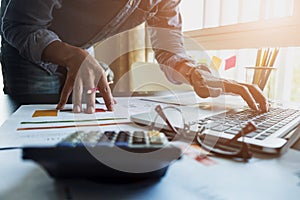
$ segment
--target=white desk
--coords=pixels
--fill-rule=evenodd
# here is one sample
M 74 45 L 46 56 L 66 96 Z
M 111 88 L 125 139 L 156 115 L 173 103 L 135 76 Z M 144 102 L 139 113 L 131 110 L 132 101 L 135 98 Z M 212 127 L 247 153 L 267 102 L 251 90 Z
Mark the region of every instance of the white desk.
M 166 175 L 160 181 L 154 182 L 147 181 L 131 184 L 103 184 L 86 181 L 69 181 L 65 182 L 52 180 L 39 166 L 32 162 L 25 162 L 21 160 L 21 152 L 18 150 L 0 152 L 0 175 L 1 179 L 0 184 L 0 199 L 10 200 L 21 199 L 35 200 L 46 199 L 129 199 L 211 199 L 285 199 L 294 200 L 299 199 L 300 193 L 300 151 L 289 150 L 287 154 L 279 158 L 266 160 L 253 159 L 248 163 L 236 163 L 226 160 L 213 158 L 218 164 L 211 166 L 204 166 L 189 158 L 184 158 L 174 163 L 169 169 Z
M 251 159 L 249 163 L 238 163 L 228 160 L 216 158 L 212 158 L 217 164 L 210 166 L 205 166 L 189 158 L 185 157 L 171 165 L 166 175 L 160 181 L 154 182 L 149 181 L 127 184 L 104 184 L 86 181 L 55 181 L 46 174 L 43 169 L 31 161 L 22 162 L 20 150 L 0 151 L 0 199 L 10 200 L 21 199 L 39 200 L 44 199 L 136 199 L 209 199 L 281 199 L 298 200 L 300 195 L 300 151 L 290 149 L 285 155 L 278 158 L 268 159 Z

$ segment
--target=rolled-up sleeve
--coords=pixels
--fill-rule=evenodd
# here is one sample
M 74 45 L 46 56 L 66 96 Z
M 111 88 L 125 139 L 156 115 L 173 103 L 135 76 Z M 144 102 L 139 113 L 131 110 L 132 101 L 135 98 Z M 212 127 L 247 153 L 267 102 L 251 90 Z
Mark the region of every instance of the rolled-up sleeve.
M 180 0 L 162 0 L 156 8 L 157 10 L 155 16 L 147 20 L 147 24 L 151 41 L 152 47 L 155 53 L 155 57 L 159 64 L 162 70 L 165 74 L 169 81 L 176 84 L 180 84 L 182 82 L 177 81 L 174 74 L 174 68 L 181 63 L 187 61 L 192 63 L 196 62 L 190 57 L 189 57 L 185 50 L 183 42 L 182 26 L 182 22 L 181 15 L 179 9 Z
M 3 15 L 1 31 L 4 38 L 7 42 L 18 50 L 21 56 L 34 63 L 39 65 L 49 71 L 51 71 L 49 64 L 42 61 L 42 54 L 44 49 L 53 41 L 60 40 L 58 36 L 53 32 L 47 29 L 50 24 L 52 20 L 52 11 L 54 7 L 60 7 L 61 5 L 60 0 L 10 0 Z

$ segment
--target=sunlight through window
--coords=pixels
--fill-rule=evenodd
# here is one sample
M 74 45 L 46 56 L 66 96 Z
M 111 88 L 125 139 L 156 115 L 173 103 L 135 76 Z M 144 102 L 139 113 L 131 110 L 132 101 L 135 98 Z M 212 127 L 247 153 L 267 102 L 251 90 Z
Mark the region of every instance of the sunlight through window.
M 249 22 L 254 22 L 259 20 L 270 19 L 275 19 L 287 17 L 293 15 L 294 7 L 294 0 L 182 0 L 181 5 L 181 10 L 183 17 L 183 31 L 215 27 L 235 24 Z

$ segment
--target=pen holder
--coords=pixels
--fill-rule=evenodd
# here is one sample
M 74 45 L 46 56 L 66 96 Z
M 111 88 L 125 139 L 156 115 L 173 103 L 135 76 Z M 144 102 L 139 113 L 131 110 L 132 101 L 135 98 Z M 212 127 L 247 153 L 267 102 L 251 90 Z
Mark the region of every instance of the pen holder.
M 276 87 L 277 72 L 277 68 L 271 67 L 266 67 L 257 66 L 253 67 L 246 67 L 246 82 L 251 84 L 255 84 L 259 86 L 259 87 L 263 92 L 263 93 L 268 99 L 272 101 L 275 100 L 276 96 Z

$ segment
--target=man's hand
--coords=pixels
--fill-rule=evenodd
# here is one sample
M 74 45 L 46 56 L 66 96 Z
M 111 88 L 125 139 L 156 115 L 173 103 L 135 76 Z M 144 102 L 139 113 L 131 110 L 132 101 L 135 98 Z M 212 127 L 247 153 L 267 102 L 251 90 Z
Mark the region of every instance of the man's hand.
M 265 98 L 260 89 L 257 85 L 248 84 L 244 83 L 239 83 L 235 81 L 223 79 L 215 76 L 209 72 L 205 70 L 195 67 L 196 68 L 191 68 L 188 63 L 185 63 L 177 70 L 185 77 L 186 81 L 184 82 L 189 82 L 193 87 L 198 96 L 203 98 L 212 97 L 216 97 L 222 94 L 236 94 L 241 96 L 245 100 L 249 107 L 255 110 L 261 110 L 265 112 L 269 111 L 269 105 L 266 98 Z M 260 107 L 258 109 L 257 103 Z
M 106 78 L 106 75 L 103 69 L 95 59 L 91 56 L 87 55 L 84 60 L 80 65 L 79 69 L 75 69 L 71 68 L 68 73 L 66 81 L 62 91 L 60 101 L 57 107 L 59 109 L 63 108 L 66 103 L 69 96 L 73 89 L 73 111 L 77 113 L 83 111 L 82 107 L 83 99 L 85 99 L 86 107 L 85 113 L 95 113 L 95 97 L 96 91 L 89 93 L 86 91 L 96 88 L 99 90 L 102 95 L 108 110 L 111 111 L 113 110 L 113 103 L 114 105 L 113 99 L 109 85 Z
M 95 59 L 82 49 L 57 41 L 55 41 L 46 48 L 43 53 L 43 58 L 48 61 L 52 62 L 59 65 L 67 67 L 68 69 L 67 77 L 61 94 L 60 100 L 57 106 L 57 109 L 63 109 L 72 91 L 73 91 L 73 112 L 82 112 L 82 108 L 83 98 L 85 98 L 86 103 L 87 107 L 86 112 L 89 113 L 95 113 L 95 92 L 88 94 L 87 91 L 93 88 L 98 88 L 104 99 L 106 106 L 109 111 L 112 111 L 114 102 L 106 77 L 105 73 L 103 69 Z
M 216 97 L 222 94 L 227 93 L 237 94 L 241 96 L 245 100 L 249 107 L 255 110 L 259 110 L 260 109 L 265 112 L 269 110 L 267 101 L 259 87 L 256 85 L 241 83 L 235 81 L 218 78 L 214 76 L 210 73 L 200 69 L 196 69 L 191 75 L 191 83 L 195 91 L 199 96 L 204 98 L 209 97 Z M 259 109 L 257 105 L 257 104 L 259 104 Z

